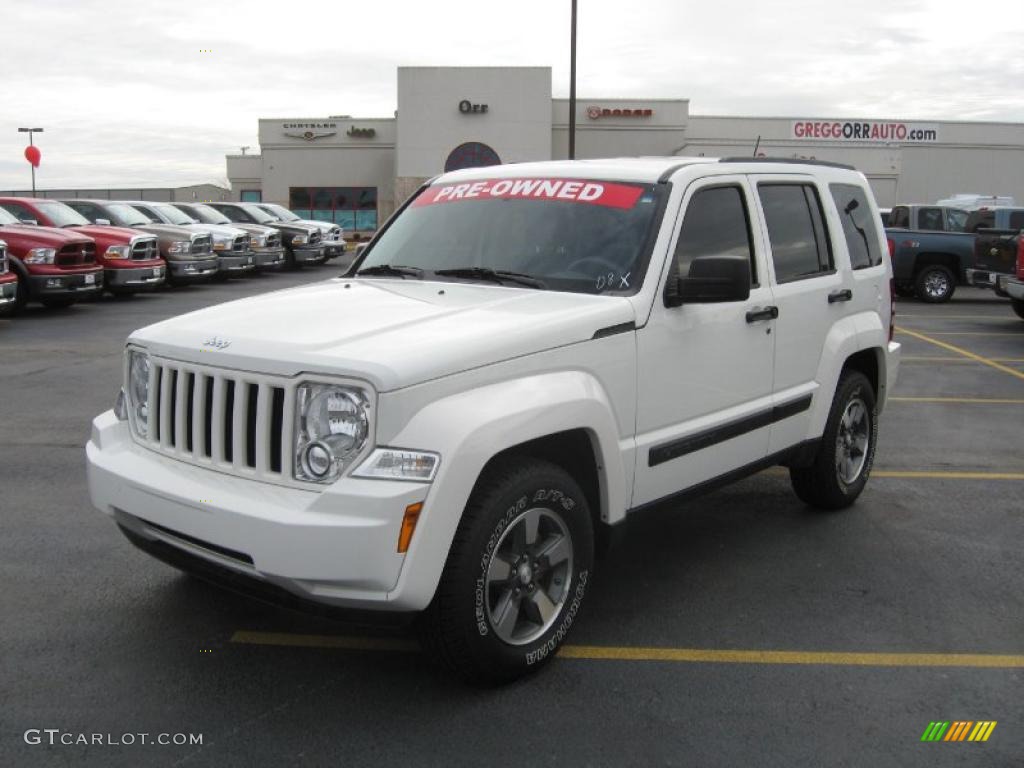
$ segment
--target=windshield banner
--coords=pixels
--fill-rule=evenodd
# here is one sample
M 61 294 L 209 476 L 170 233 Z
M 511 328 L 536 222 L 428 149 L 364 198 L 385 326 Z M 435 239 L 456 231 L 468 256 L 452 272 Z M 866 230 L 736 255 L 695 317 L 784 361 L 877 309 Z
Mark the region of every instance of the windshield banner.
M 645 191 L 643 186 L 583 180 L 545 178 L 541 179 L 512 179 L 492 179 L 456 184 L 432 186 L 423 191 L 413 202 L 412 207 L 471 200 L 492 199 L 532 199 L 575 202 L 621 209 L 632 209 Z

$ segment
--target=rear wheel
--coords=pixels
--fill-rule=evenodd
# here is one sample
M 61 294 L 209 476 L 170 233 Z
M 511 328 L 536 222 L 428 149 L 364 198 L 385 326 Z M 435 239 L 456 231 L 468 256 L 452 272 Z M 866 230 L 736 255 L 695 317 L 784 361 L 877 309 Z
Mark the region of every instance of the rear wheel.
M 1024 300 L 1016 299 L 1011 298 L 1010 302 L 1013 310 L 1021 319 L 1024 319 Z
M 861 372 L 848 370 L 841 376 L 817 454 L 812 465 L 808 467 L 794 467 L 790 469 L 791 483 L 798 497 L 811 506 L 832 510 L 845 508 L 853 504 L 866 485 L 873 463 L 877 440 L 877 409 L 874 391 L 868 379 Z
M 455 536 L 435 598 L 420 618 L 419 629 L 423 647 L 443 665 L 469 682 L 489 684 L 507 682 L 535 671 L 552 658 L 575 621 L 593 570 L 594 540 L 588 504 L 579 486 L 563 469 L 549 462 L 523 457 L 511 459 L 482 476 L 468 503 Z
M 942 303 L 948 301 L 953 295 L 956 285 L 956 279 L 953 273 L 948 267 L 938 264 L 924 266 L 917 275 L 915 282 L 915 291 L 918 298 L 929 303 Z

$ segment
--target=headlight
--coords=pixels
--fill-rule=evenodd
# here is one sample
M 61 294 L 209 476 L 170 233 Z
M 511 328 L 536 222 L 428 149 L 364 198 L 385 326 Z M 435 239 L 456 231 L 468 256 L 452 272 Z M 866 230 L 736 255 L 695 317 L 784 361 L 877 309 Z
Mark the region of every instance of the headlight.
M 127 406 L 129 421 L 133 431 L 142 438 L 148 438 L 149 401 L 150 361 L 147 353 L 137 350 L 128 350 L 128 373 Z
M 214 234 L 212 240 L 214 250 L 222 250 L 229 249 L 233 246 L 234 238 L 230 236 Z
M 188 241 L 176 241 L 171 243 L 168 253 L 178 255 L 191 253 L 191 243 Z
M 339 476 L 348 462 L 356 456 L 366 443 L 369 429 L 368 402 L 365 394 L 359 389 L 345 386 L 305 383 L 297 388 L 294 470 L 296 479 L 318 482 L 331 482 Z
M 441 458 L 435 453 L 385 448 L 378 448 L 352 473 L 353 477 L 429 482 L 433 480 Z
M 53 264 L 56 256 L 56 250 L 52 248 L 35 248 L 28 251 L 24 260 L 25 263 L 32 264 Z
M 130 258 L 131 250 L 131 245 L 113 245 L 108 247 L 104 255 L 107 259 L 125 259 Z
M 308 243 L 308 237 L 305 235 L 297 235 L 292 238 L 291 245 L 302 245 Z

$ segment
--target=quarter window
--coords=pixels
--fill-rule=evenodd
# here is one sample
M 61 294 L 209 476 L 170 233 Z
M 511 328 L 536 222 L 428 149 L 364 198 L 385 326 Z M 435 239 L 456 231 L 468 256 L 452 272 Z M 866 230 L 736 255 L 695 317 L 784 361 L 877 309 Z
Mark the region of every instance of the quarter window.
M 918 214 L 918 228 L 922 230 L 928 230 L 941 231 L 943 228 L 943 213 L 941 208 L 920 208 Z
M 829 189 L 839 214 L 850 258 L 852 269 L 860 269 L 882 264 L 882 257 L 875 220 L 870 211 L 867 198 L 862 189 L 856 185 L 846 184 L 831 184 Z
M 952 232 L 965 232 L 968 217 L 967 212 L 959 209 L 946 208 L 946 230 Z
M 728 256 L 744 258 L 750 264 L 752 283 L 756 286 L 757 280 L 747 207 L 742 190 L 736 186 L 723 186 L 704 189 L 694 194 L 687 206 L 675 254 L 676 267 L 680 278 L 687 277 L 694 260 L 706 256 Z
M 777 282 L 781 283 L 813 277 L 833 270 L 831 250 L 825 229 L 821 204 L 815 187 L 807 184 L 760 184 L 758 190 L 765 216 Z

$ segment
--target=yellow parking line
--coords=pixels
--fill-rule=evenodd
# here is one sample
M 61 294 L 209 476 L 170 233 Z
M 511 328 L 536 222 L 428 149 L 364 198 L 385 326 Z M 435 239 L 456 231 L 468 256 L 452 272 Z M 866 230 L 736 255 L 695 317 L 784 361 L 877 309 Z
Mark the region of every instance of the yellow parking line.
M 941 336 L 975 336 L 986 337 L 1003 336 L 1024 337 L 1024 334 L 1013 332 L 986 332 L 974 331 L 970 332 L 956 331 L 952 332 L 940 331 L 931 331 L 934 335 Z M 909 329 L 900 327 L 896 331 L 913 335 L 910 331 L 924 330 L 922 329 Z
M 995 480 L 1024 481 L 1024 473 L 1004 472 L 939 471 L 914 471 L 892 470 L 873 470 L 871 476 L 875 478 L 916 479 L 976 480 Z
M 897 329 L 902 333 L 932 344 L 989 366 L 1007 373 L 1019 379 L 1024 380 L 1024 372 L 1016 370 L 990 359 L 915 331 L 897 327 Z
M 1004 315 L 941 315 L 913 314 L 903 313 L 897 311 L 897 317 L 902 318 L 912 318 L 916 320 L 923 319 L 931 319 L 948 320 L 952 319 L 973 320 L 996 320 L 1005 322 L 1012 318 L 1012 316 Z
M 903 355 L 900 362 L 906 362 L 969 363 L 974 361 L 967 358 L 947 356 L 917 356 Z M 994 362 L 1017 364 L 1024 363 L 1024 358 L 988 358 Z
M 753 664 L 929 667 L 1024 668 L 1024 655 L 952 653 L 899 653 L 725 650 L 652 647 L 564 645 L 557 654 L 563 658 L 593 660 L 656 661 L 707 663 L 744 663 Z M 239 630 L 231 638 L 231 642 L 274 646 L 403 652 L 415 650 L 418 646 L 411 641 L 389 638 L 313 635 Z
M 899 397 L 895 396 L 888 398 L 889 401 L 904 402 L 929 403 L 947 403 L 980 404 L 1019 405 L 1024 404 L 1024 399 L 1002 398 L 980 398 L 948 397 Z

